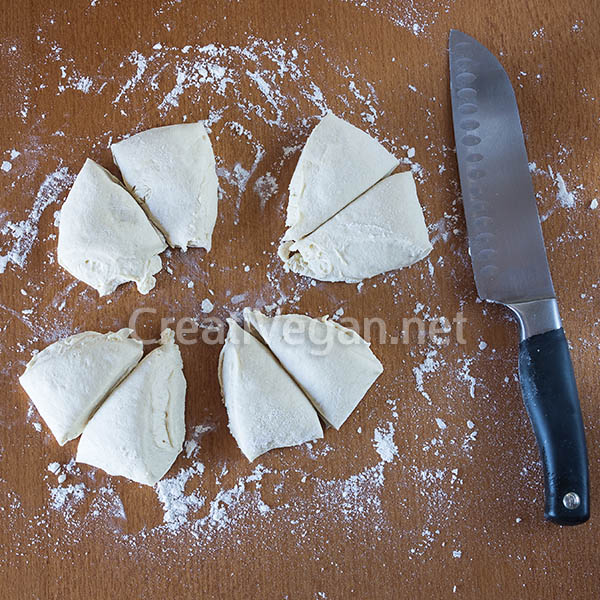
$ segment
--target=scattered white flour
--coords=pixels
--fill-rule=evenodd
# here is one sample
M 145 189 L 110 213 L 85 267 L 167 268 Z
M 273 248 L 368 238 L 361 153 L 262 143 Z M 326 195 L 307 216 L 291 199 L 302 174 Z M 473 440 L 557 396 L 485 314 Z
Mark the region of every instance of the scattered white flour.
M 197 463 L 192 466 L 182 470 L 174 477 L 169 478 L 165 477 L 156 484 L 155 488 L 159 501 L 162 503 L 164 512 L 164 521 L 166 525 L 170 530 L 175 531 L 180 527 L 188 522 L 188 513 L 200 508 L 206 503 L 206 498 L 199 493 L 197 488 L 193 490 L 189 495 L 185 493 L 186 484 L 194 477 L 201 477 L 206 469 L 202 463 Z
M 529 162 L 529 169 L 532 174 L 546 178 L 555 190 L 556 194 L 557 205 L 551 207 L 544 212 L 540 212 L 540 218 L 543 223 L 554 211 L 556 207 L 561 207 L 571 209 L 575 207 L 577 203 L 578 195 L 584 188 L 582 183 L 578 183 L 568 188 L 563 175 L 555 171 L 550 165 L 545 169 L 539 168 L 536 162 Z M 571 155 L 573 149 L 561 146 L 558 152 L 558 156 L 557 160 L 558 164 L 564 164 L 566 157 Z M 539 190 L 536 198 L 540 199 L 545 197 L 543 191 Z M 570 178 L 578 177 L 570 172 Z M 545 192 L 550 192 L 550 188 L 546 188 Z
M 12 168 L 12 163 L 8 161 L 4 160 L 1 165 L 0 167 L 2 171 L 7 172 L 9 172 Z
M 597 199 L 593 199 L 590 204 L 590 209 L 595 210 L 598 206 L 598 201 Z
M 148 66 L 148 62 L 146 58 L 137 51 L 134 51 L 125 59 L 136 67 L 136 73 L 122 85 L 118 93 L 114 99 L 112 104 L 117 104 L 131 90 L 140 82 Z M 124 67 L 124 62 L 122 62 L 120 66 Z
M 397 446 L 394 441 L 394 425 L 390 422 L 386 431 L 383 427 L 375 429 L 373 441 L 376 450 L 383 462 L 390 463 L 399 455 Z
M 436 417 L 435 419 L 436 423 L 440 430 L 444 430 L 447 428 L 447 424 L 440 418 Z
M 416 382 L 417 390 L 431 403 L 431 399 L 429 395 L 425 390 L 424 385 L 424 376 L 435 372 L 440 367 L 440 362 L 434 358 L 438 355 L 438 350 L 432 349 L 427 352 L 425 360 L 420 365 L 413 368 L 413 372 Z
M 430 27 L 434 24 L 441 15 L 449 12 L 454 0 L 439 0 L 435 3 L 427 2 L 416 2 L 412 1 L 409 3 L 387 2 L 381 2 L 378 0 L 343 0 L 359 8 L 366 9 L 373 13 L 380 15 L 386 18 L 395 25 L 406 29 L 416 36 L 425 35 Z
M 469 393 L 471 398 L 475 398 L 475 388 L 477 381 L 475 377 L 471 375 L 470 371 L 470 367 L 474 360 L 473 358 L 466 358 L 458 360 L 459 364 L 462 363 L 462 367 L 458 373 L 459 379 L 469 384 Z
M 365 520 L 369 525 L 377 530 L 381 529 L 385 522 L 383 517 L 380 494 L 385 483 L 384 468 L 386 461 L 382 461 L 373 467 L 367 467 L 360 472 L 345 479 L 329 480 L 318 480 L 317 489 L 321 505 L 333 514 L 340 514 L 344 521 L 355 522 L 358 516 L 361 520 Z
M 557 194 L 557 200 L 559 201 L 560 205 L 566 208 L 571 208 L 575 207 L 576 201 L 576 194 L 572 191 L 568 191 L 564 179 L 560 173 L 555 173 L 555 183 L 558 189 Z
M 232 304 L 236 305 L 241 303 L 245 301 L 247 296 L 247 293 L 241 293 L 243 294 L 238 294 L 231 297 L 231 300 Z
M 204 424 L 198 425 L 193 428 L 191 436 L 184 444 L 184 452 L 187 459 L 195 456 L 200 445 L 201 441 L 205 434 L 209 433 L 215 430 L 215 425 L 211 423 Z
M 46 176 L 36 195 L 28 215 L 23 221 L 5 223 L 1 230 L 0 234 L 9 237 L 8 243 L 0 242 L 0 252 L 5 251 L 5 255 L 0 253 L 0 274 L 6 270 L 7 265 L 11 263 L 19 267 L 23 267 L 36 240 L 39 228 L 39 221 L 46 208 L 51 204 L 56 202 L 61 193 L 67 189 L 72 183 L 74 178 L 66 167 L 60 166 L 52 173 Z M 9 246 L 7 252 L 5 246 Z
M 126 520 L 126 515 L 125 508 L 121 499 L 115 490 L 109 484 L 99 488 L 90 505 L 89 513 L 92 517 L 106 519 L 108 516 L 114 525 L 114 520 L 122 522 Z M 118 527 L 113 530 L 113 534 L 119 534 L 122 530 Z
M 87 94 L 90 90 L 93 82 L 91 78 L 83 76 L 79 78 L 75 83 L 74 88 Z
M 256 180 L 253 187 L 254 191 L 259 197 L 261 211 L 264 210 L 268 201 L 278 190 L 278 186 L 276 178 L 268 171 L 266 174 L 259 177 Z
M 50 498 L 49 505 L 53 510 L 60 511 L 69 511 L 73 509 L 75 505 L 82 501 L 85 496 L 86 487 L 84 483 L 80 482 L 80 483 L 52 488 L 50 488 Z
M 271 473 L 264 466 L 259 464 L 254 469 L 251 474 L 240 478 L 233 487 L 221 489 L 210 503 L 208 515 L 196 523 L 196 529 L 206 526 L 219 530 L 229 527 L 244 510 L 244 508 L 256 511 L 261 515 L 269 513 L 271 509 L 264 503 L 259 492 L 247 493 L 247 487 L 251 484 L 255 484 L 256 488 L 260 491 L 261 482 L 265 474 Z
M 345 312 L 343 307 L 339 307 L 335 312 L 332 317 L 333 320 L 338 320 L 344 315 L 344 311 Z
M 458 479 L 458 474 L 459 472 L 457 468 L 453 468 L 455 469 L 451 469 L 451 479 L 450 483 L 453 485 L 455 484 Z
M 201 310 L 202 312 L 207 314 L 211 312 L 214 308 L 214 304 L 213 303 L 210 299 L 207 298 L 202 301 L 201 306 Z

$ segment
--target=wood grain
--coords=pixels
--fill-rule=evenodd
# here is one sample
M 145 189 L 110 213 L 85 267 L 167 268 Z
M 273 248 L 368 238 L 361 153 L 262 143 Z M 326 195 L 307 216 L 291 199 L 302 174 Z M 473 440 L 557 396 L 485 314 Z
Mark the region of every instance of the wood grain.
M 596 520 L 572 530 L 543 523 L 543 483 L 537 452 L 515 380 L 517 330 L 504 309 L 478 303 L 467 252 L 450 116 L 446 46 L 449 28 L 456 27 L 476 37 L 498 55 L 514 83 L 525 133 L 552 271 L 573 355 L 587 430 L 593 494 L 600 474 L 598 443 L 598 257 L 599 211 L 588 208 L 598 193 L 600 11 L 597 3 L 581 0 L 478 2 L 474 0 L 330 1 L 178 1 L 3 2 L 0 16 L 2 158 L 13 166 L 0 172 L 0 257 L 18 243 L 7 224 L 28 220 L 40 230 L 0 277 L 0 337 L 3 401 L 0 407 L 2 596 L 9 598 L 295 598 L 597 598 L 600 553 Z M 210 424 L 195 458 L 180 457 L 169 476 L 202 461 L 206 471 L 191 478 L 185 489 L 207 499 L 175 533 L 159 530 L 165 516 L 155 491 L 83 466 L 63 484 L 86 486 L 82 499 L 52 509 L 56 477 L 46 471 L 50 462 L 68 463 L 75 453 L 76 441 L 60 448 L 39 420 L 16 381 L 32 351 L 74 331 L 122 328 L 137 306 L 157 309 L 141 321 L 140 335 L 157 336 L 162 318 L 203 317 L 198 306 L 208 296 L 215 304 L 215 315 L 222 318 L 246 305 L 262 306 L 278 302 L 283 310 L 319 316 L 343 308 L 345 316 L 385 319 L 389 337 L 372 344 L 386 371 L 343 428 L 313 447 L 275 451 L 258 460 L 266 471 L 259 483 L 247 481 L 252 471 L 229 434 L 216 376 L 219 346 L 199 342 L 181 346 L 189 388 L 186 418 L 190 437 L 196 425 Z M 109 141 L 146 128 L 216 115 L 211 132 L 221 174 L 222 194 L 213 251 L 168 252 L 154 291 L 141 297 L 130 284 L 104 299 L 56 265 L 54 214 L 65 199 L 69 182 L 88 156 L 117 173 L 110 159 Z M 377 137 L 401 158 L 411 146 L 423 170 L 417 187 L 436 246 L 429 262 L 365 282 L 364 287 L 310 282 L 282 271 L 275 248 L 284 228 L 286 189 L 300 149 L 324 104 Z M 466 343 L 391 345 L 404 317 L 412 317 L 421 303 L 429 320 L 464 310 Z M 225 66 L 231 80 L 219 94 L 218 81 L 197 72 L 198 86 L 186 84 L 170 105 L 164 98 L 177 86 L 178 67 L 203 61 Z M 400 455 L 385 464 L 374 449 L 375 430 L 390 432 Z M 572 209 L 559 204 L 556 172 L 575 195 Z M 221 529 L 208 519 L 210 507 L 219 505 L 229 518 Z M 254 74 L 269 74 L 274 104 L 262 92 Z M 210 43 L 223 51 L 213 61 L 200 49 Z M 270 509 L 264 516 L 256 507 L 257 495 Z M 425 366 L 428 355 L 439 364 L 430 373 Z M 414 371 L 423 374 L 423 390 L 418 390 Z M 138 78 L 139 55 L 148 59 Z M 223 489 L 231 494 L 214 504 Z

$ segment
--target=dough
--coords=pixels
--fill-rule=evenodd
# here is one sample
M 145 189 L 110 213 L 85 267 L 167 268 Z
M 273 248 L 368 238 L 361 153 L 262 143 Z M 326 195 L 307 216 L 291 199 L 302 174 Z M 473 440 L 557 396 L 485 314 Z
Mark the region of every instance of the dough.
M 365 193 L 308 236 L 293 243 L 284 243 L 280 248 L 279 253 L 287 268 L 297 273 L 324 281 L 334 281 L 357 282 L 385 272 L 409 266 L 427 256 L 432 250 L 421 207 L 418 200 L 415 183 L 411 172 L 404 172 L 387 177 Z
M 154 485 L 169 469 L 182 449 L 185 433 L 185 404 L 186 384 L 180 352 L 174 341 L 174 332 L 166 328 L 161 334 L 161 346 L 149 353 L 132 372 L 110 395 L 91 419 L 83 432 L 79 443 L 76 460 L 102 469 L 111 475 L 123 476 L 146 485 Z
M 135 281 L 139 292 L 146 295 L 155 285 L 154 276 L 162 267 L 159 255 L 166 247 L 161 234 L 153 227 L 136 201 L 107 170 L 88 158 L 76 179 L 61 210 L 58 241 L 58 262 L 75 277 L 96 288 L 101 296 L 111 293 L 123 282 Z
M 267 348 L 232 320 L 228 319 L 229 329 L 227 338 L 219 358 L 219 378 L 229 419 L 229 428 L 239 447 L 250 462 L 262 454 L 272 449 L 297 445 L 323 436 L 322 428 L 317 414 L 301 390 L 279 364 Z
M 284 236 L 283 241 L 298 240 L 310 233 L 377 182 L 395 169 L 400 162 L 378 142 L 366 133 L 329 112 L 314 129 L 308 139 L 300 157 L 289 187 L 289 198 L 286 224 L 289 228 Z
M 90 331 L 77 334 L 58 341 L 45 348 L 31 359 L 19 381 L 61 446 L 80 435 L 93 412 L 119 381 L 129 373 L 142 357 L 143 343 L 129 337 L 133 330 L 122 329 L 115 333 L 102 334 Z
M 369 344 L 355 332 L 327 319 L 315 319 L 302 315 L 280 315 L 270 318 L 257 311 L 246 309 L 243 315 L 249 329 L 254 332 L 265 342 L 284 368 L 299 385 L 325 420 L 335 428 L 339 429 L 383 370 L 382 365 L 370 349 Z
M 210 140 L 202 123 L 197 122 L 155 128 L 137 134 L 111 146 L 113 157 L 121 172 L 126 186 L 141 204 L 152 221 L 163 232 L 170 246 L 183 248 L 184 252 L 189 247 L 203 247 L 208 251 L 211 247 L 211 239 L 217 216 L 218 186 L 214 155 Z

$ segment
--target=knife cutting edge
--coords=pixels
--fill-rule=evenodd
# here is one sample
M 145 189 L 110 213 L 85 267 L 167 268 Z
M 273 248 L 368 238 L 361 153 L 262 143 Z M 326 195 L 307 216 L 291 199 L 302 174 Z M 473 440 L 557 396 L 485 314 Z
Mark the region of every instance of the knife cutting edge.
M 583 423 L 571 359 L 559 312 L 546 254 L 515 95 L 508 76 L 495 56 L 473 38 L 457 30 L 451 30 L 449 44 L 451 101 L 459 171 L 471 258 L 478 295 L 483 299 L 505 305 L 516 315 L 520 327 L 519 372 L 522 395 L 539 447 L 545 478 L 545 517 L 560 525 L 577 525 L 589 519 L 589 481 L 587 453 Z

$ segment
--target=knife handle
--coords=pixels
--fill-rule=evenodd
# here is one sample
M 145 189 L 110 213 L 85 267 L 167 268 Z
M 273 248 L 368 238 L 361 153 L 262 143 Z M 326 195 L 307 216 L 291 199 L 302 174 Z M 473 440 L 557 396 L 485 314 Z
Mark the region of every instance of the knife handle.
M 545 518 L 560 525 L 575 525 L 583 523 L 589 519 L 589 481 L 587 451 L 583 423 L 576 384 L 567 341 L 563 329 L 559 328 L 526 338 L 520 342 L 519 371 L 523 399 L 537 439 L 544 471 L 545 485 Z

